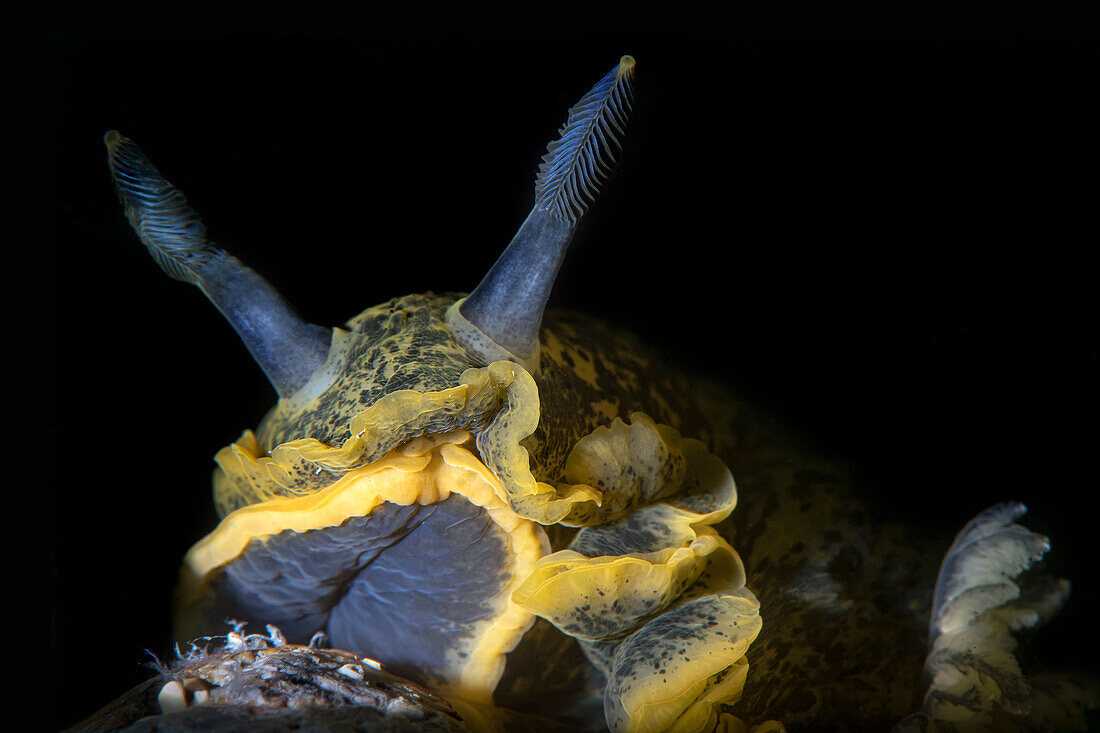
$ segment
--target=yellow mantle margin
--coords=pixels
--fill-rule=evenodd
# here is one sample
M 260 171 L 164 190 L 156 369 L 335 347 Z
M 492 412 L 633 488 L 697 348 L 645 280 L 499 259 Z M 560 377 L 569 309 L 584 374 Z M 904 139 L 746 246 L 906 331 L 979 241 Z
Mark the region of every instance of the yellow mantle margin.
M 500 499 L 500 482 L 466 446 L 472 437 L 462 429 L 441 435 L 427 436 L 408 442 L 371 464 L 349 471 L 333 484 L 312 494 L 292 497 L 279 497 L 237 509 L 226 516 L 214 531 L 191 548 L 185 558 L 185 580 L 183 594 L 194 598 L 201 594 L 210 574 L 238 557 L 252 540 L 263 539 L 288 530 L 300 532 L 338 526 L 351 517 L 367 515 L 384 502 L 407 506 L 416 503 L 427 505 L 441 502 L 455 492 L 486 511 L 508 536 L 512 553 L 511 584 L 494 600 L 499 613 L 485 623 L 475 648 L 451 670 L 445 671 L 452 684 L 444 692 L 476 702 L 488 702 L 504 668 L 506 652 L 511 651 L 534 622 L 534 616 L 510 601 L 511 596 L 533 570 L 537 561 L 550 551 L 545 532 L 537 524 L 519 516 Z M 233 447 L 255 461 L 259 458 L 247 441 L 240 441 Z

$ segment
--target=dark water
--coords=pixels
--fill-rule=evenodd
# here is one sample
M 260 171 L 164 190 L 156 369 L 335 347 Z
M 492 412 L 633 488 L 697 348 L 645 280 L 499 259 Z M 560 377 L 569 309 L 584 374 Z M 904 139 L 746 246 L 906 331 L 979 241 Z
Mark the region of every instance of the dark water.
M 1035 646 L 1041 659 L 1094 665 L 1096 641 L 1079 633 L 1097 606 L 1090 500 L 1095 488 L 1097 388 L 1096 291 L 1088 257 L 1095 244 L 1095 190 L 1080 183 L 1097 170 L 1096 46 L 1069 38 L 1001 35 L 816 37 L 773 34 L 664 40 L 654 37 L 521 42 L 467 39 L 55 40 L 44 82 L 52 109 L 54 350 L 52 632 L 59 676 L 95 642 L 97 670 L 74 695 L 55 704 L 55 726 L 70 724 L 148 675 L 143 649 L 168 652 L 171 591 L 184 550 L 214 525 L 208 485 L 213 452 L 256 423 L 275 397 L 232 333 L 197 291 L 163 277 L 130 232 L 111 190 L 100 137 L 114 127 L 138 142 L 203 215 L 215 239 L 265 275 L 315 323 L 336 324 L 377 302 L 408 292 L 472 288 L 526 214 L 538 158 L 571 104 L 625 52 L 638 58 L 636 113 L 618 171 L 578 233 L 552 302 L 604 316 L 640 333 L 670 358 L 727 383 L 785 419 L 827 452 L 850 462 L 879 519 L 915 521 L 946 543 L 970 516 L 998 500 L 1019 499 L 1031 507 L 1027 524 L 1053 537 L 1052 567 L 1076 581 L 1072 604 Z

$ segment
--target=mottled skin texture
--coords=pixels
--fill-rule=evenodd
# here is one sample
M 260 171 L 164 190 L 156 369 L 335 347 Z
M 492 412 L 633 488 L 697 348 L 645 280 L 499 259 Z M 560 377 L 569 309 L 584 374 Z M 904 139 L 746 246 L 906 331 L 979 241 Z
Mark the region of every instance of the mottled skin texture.
M 738 482 L 739 505 L 722 530 L 744 559 L 749 586 L 760 599 L 764 628 L 748 651 L 750 673 L 737 713 L 747 720 L 780 718 L 791 728 L 886 730 L 902 716 L 920 707 L 921 675 L 933 583 L 942 550 L 892 525 L 875 524 L 853 495 L 845 472 L 799 447 L 746 408 L 729 401 L 729 425 L 738 441 L 722 453 Z
M 541 368 L 535 376 L 541 403 L 540 427 L 526 442 L 536 479 L 552 482 L 562 479 L 566 456 L 580 437 L 637 409 L 707 444 L 730 467 L 738 484 L 739 505 L 721 529 L 745 560 L 749 586 L 760 598 L 764 629 L 748 651 L 750 668 L 743 698 L 732 710 L 748 722 L 777 717 L 793 729 L 809 725 L 883 729 L 917 707 L 928 610 L 938 556 L 891 528 L 875 527 L 854 500 L 841 473 L 789 443 L 737 401 L 708 387 L 690 385 L 655 362 L 635 341 L 577 314 L 548 312 L 541 333 Z M 451 337 L 443 317 L 456 295 L 406 295 L 366 311 L 346 325 L 354 336 L 343 378 L 304 408 L 291 413 L 277 406 L 259 429 L 259 442 L 265 449 L 294 438 L 313 437 L 335 446 L 347 437 L 350 418 L 384 395 L 403 388 L 425 392 L 453 388 L 463 370 L 484 365 Z M 499 703 L 518 704 L 531 689 L 538 688 L 540 705 L 575 691 L 593 678 L 575 644 L 541 621 L 513 656 L 496 695 Z M 394 434 L 364 455 L 365 463 L 416 434 Z M 575 533 L 567 528 L 547 527 L 555 550 L 564 546 Z M 479 425 L 445 423 L 429 427 L 432 432 Z M 322 474 L 316 478 L 318 489 L 333 479 Z
M 618 416 L 626 418 L 633 411 L 642 410 L 658 422 L 672 425 L 684 434 L 708 442 L 713 432 L 705 414 L 690 401 L 684 403 L 668 397 L 685 391 L 672 374 L 647 357 L 636 341 L 579 314 L 549 312 L 544 319 L 540 370 L 534 377 L 539 389 L 541 416 L 537 431 L 523 442 L 531 455 L 531 471 L 539 481 L 561 481 L 568 453 L 581 437 Z M 350 436 L 350 419 L 383 396 L 401 390 L 433 392 L 456 386 L 463 371 L 485 365 L 450 336 L 443 313 L 460 295 L 407 295 L 369 309 L 345 324 L 353 339 L 341 379 L 306 405 L 291 411 L 281 402 L 264 419 L 257 432 L 258 443 L 266 450 L 291 440 L 309 437 L 337 447 Z M 466 428 L 475 432 L 493 416 L 483 415 L 470 422 L 441 417 L 431 425 L 390 435 L 364 453 L 361 463 L 376 460 L 395 446 L 420 434 Z M 308 472 L 301 477 L 317 490 L 335 480 L 333 474 Z
M 451 337 L 443 322 L 443 314 L 455 297 L 428 295 L 407 295 L 368 309 L 344 325 L 353 336 L 341 380 L 300 410 L 286 415 L 279 406 L 266 417 L 257 433 L 261 445 L 267 449 L 294 439 L 310 437 L 331 445 L 339 445 L 350 436 L 349 424 L 352 417 L 385 395 L 399 390 L 410 389 L 422 392 L 438 391 L 456 385 L 462 372 L 471 367 L 483 366 Z M 386 453 L 391 445 L 369 452 L 364 458 L 368 462 Z M 395 436 L 395 444 L 413 436 Z

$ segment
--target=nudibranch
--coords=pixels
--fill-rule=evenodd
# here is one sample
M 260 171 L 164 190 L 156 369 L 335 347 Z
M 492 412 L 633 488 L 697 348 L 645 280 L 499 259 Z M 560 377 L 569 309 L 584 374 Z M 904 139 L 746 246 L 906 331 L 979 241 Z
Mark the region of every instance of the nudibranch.
M 634 60 L 626 56 L 574 106 L 538 170 L 532 210 L 496 263 L 469 295 L 425 293 L 392 298 L 331 329 L 306 322 L 262 277 L 211 241 L 199 216 L 134 143 L 113 130 L 105 136 L 112 175 L 130 223 L 157 263 L 169 276 L 197 285 L 231 323 L 278 393 L 279 401 L 260 424 L 217 453 L 213 495 L 221 523 L 186 554 L 179 587 L 176 626 L 180 640 L 224 634 L 226 618 L 278 632 L 280 657 L 321 654 L 310 641 L 324 634 L 331 658 L 358 670 L 358 659 L 378 660 L 387 672 L 442 695 L 470 729 L 524 725 L 624 731 L 777 730 L 813 724 L 887 726 L 919 708 L 924 643 L 934 568 L 900 533 L 872 533 L 836 473 L 802 454 L 741 403 L 664 366 L 637 340 L 582 315 L 546 310 L 552 286 L 575 231 L 612 169 L 631 107 Z M 901 726 L 966 724 L 982 717 L 1047 713 L 1056 726 L 1082 714 L 1080 705 L 1055 709 L 1053 686 L 1029 685 L 1012 658 L 1009 630 L 1052 611 L 1069 587 L 1053 582 L 1041 597 L 1021 595 L 1013 579 L 1043 553 L 1045 540 L 1010 522 L 1023 510 L 1007 504 L 969 526 L 945 561 L 935 604 L 928 669 L 934 680 L 922 712 Z

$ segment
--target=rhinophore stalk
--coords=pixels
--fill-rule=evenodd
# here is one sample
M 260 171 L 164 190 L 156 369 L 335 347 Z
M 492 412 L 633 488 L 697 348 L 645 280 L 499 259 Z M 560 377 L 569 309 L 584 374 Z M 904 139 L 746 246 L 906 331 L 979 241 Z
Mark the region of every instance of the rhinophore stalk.
M 623 56 L 616 68 L 606 75 L 571 109 L 557 140 L 551 142 L 540 166 L 535 188 L 535 205 L 513 239 L 474 291 L 447 315 L 456 337 L 488 358 L 511 358 L 531 366 L 537 365 L 539 327 L 551 289 L 577 225 L 613 167 L 631 105 L 631 83 L 635 62 L 631 56 Z
M 112 178 L 128 219 L 138 236 L 165 273 L 176 279 L 197 285 L 229 321 L 281 397 L 288 397 L 306 383 L 315 370 L 326 361 L 333 331 L 304 321 L 293 308 L 267 281 L 209 240 L 204 225 L 181 192 L 165 179 L 137 145 L 112 129 L 104 136 Z

